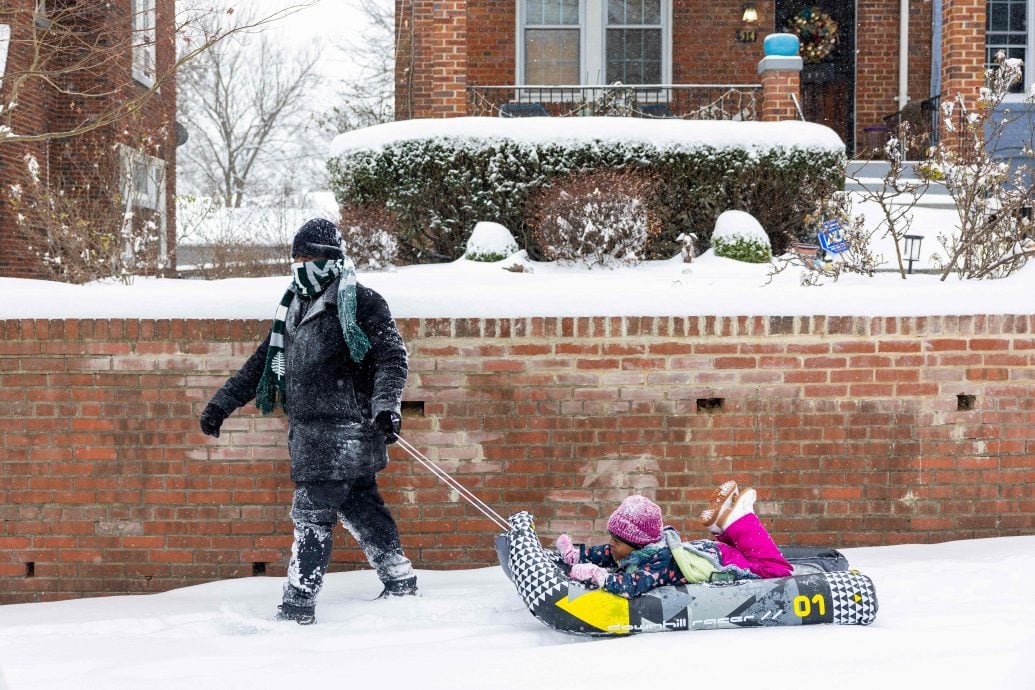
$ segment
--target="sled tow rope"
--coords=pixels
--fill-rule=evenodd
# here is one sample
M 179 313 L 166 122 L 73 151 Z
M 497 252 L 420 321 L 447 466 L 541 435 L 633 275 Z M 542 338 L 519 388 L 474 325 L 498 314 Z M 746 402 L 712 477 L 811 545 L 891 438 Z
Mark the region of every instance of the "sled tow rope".
M 397 440 L 400 446 L 415 460 L 426 468 L 447 485 L 456 491 L 469 502 L 486 517 L 503 530 L 509 532 L 511 528 L 508 522 L 494 510 L 428 458 L 397 434 Z

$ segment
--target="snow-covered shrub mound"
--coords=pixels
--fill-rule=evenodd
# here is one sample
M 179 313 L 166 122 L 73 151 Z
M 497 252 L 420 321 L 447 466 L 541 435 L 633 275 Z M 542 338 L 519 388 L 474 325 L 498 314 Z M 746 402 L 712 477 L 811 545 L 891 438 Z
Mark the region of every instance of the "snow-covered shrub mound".
M 613 267 L 618 264 L 637 264 L 644 258 L 648 237 L 657 230 L 657 224 L 650 223 L 650 206 L 656 181 L 646 173 L 606 170 L 579 174 L 531 198 L 529 204 L 534 210 L 530 221 L 538 243 L 547 258 L 567 263 L 579 262 L 591 266 Z
M 500 261 L 518 252 L 518 247 L 511 232 L 505 227 L 497 223 L 483 221 L 477 223 L 466 245 L 465 258 L 472 261 L 491 262 Z
M 772 250 L 770 239 L 761 225 L 751 214 L 737 210 L 729 210 L 722 213 L 716 221 L 711 240 L 714 253 L 719 256 L 749 263 L 765 263 L 771 260 Z
M 750 212 L 765 226 L 778 250 L 806 236 L 802 219 L 816 201 L 843 187 L 845 164 L 844 145 L 831 129 L 814 123 L 657 120 L 617 117 L 539 118 L 464 118 L 393 122 L 344 134 L 336 139 L 328 166 L 336 197 L 343 207 L 381 204 L 397 217 L 401 259 L 422 262 L 453 260 L 465 254 L 468 236 L 477 221 L 489 217 L 513 230 L 533 258 L 542 253 L 528 229 L 529 196 L 573 174 L 591 170 L 637 169 L 655 174 L 661 183 L 653 205 L 660 231 L 647 239 L 646 258 L 669 258 L 683 247 L 676 239 L 682 233 L 695 233 L 705 247 L 718 214 L 733 206 Z
M 354 207 L 343 209 L 341 214 L 340 227 L 346 251 L 358 268 L 369 270 L 381 270 L 395 263 L 399 252 L 399 247 L 395 237 L 395 219 L 384 207 L 371 204 L 361 207 Z

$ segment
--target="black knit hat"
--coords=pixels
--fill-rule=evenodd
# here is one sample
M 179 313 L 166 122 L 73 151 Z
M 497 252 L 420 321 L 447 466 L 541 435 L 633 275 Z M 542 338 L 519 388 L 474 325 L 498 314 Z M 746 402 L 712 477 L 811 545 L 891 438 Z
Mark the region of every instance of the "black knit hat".
M 318 218 L 307 221 L 297 232 L 292 242 L 291 257 L 298 257 L 302 256 L 323 259 L 341 259 L 345 257 L 341 247 L 342 243 L 342 237 L 337 227 L 331 222 L 325 219 Z

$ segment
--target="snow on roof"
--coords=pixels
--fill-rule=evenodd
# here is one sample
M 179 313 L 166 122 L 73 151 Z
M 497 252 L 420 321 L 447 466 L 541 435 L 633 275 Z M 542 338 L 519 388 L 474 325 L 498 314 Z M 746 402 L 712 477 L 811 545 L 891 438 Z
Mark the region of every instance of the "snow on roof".
M 820 124 L 796 121 L 768 122 L 744 121 L 717 121 L 615 117 L 577 117 L 565 118 L 543 117 L 513 118 L 483 117 L 461 117 L 444 119 L 421 119 L 392 122 L 341 134 L 331 144 L 331 156 L 338 156 L 349 151 L 374 150 L 403 141 L 430 138 L 445 138 L 479 140 L 506 140 L 528 144 L 569 143 L 603 141 L 652 144 L 660 148 L 689 148 L 708 147 L 716 149 L 744 147 L 762 150 L 781 148 L 818 148 L 844 152 L 844 144 L 833 130 Z

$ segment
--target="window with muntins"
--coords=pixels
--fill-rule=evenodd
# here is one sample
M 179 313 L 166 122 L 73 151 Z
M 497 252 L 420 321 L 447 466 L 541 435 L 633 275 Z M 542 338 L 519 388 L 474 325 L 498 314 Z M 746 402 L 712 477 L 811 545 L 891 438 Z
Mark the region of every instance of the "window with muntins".
M 132 75 L 135 80 L 149 87 L 154 85 L 156 74 L 156 0 L 133 0 L 132 5 L 133 34 L 132 39 Z
M 524 75 L 527 84 L 546 85 L 579 84 L 581 31 L 579 0 L 522 0 L 524 7 Z
M 126 217 L 135 225 L 141 222 L 154 222 L 158 243 L 158 259 L 164 263 L 168 258 L 165 178 L 166 180 L 166 162 L 158 157 L 151 156 L 130 147 L 120 144 L 119 149 L 121 167 L 120 174 L 121 190 Z M 123 252 L 127 260 L 131 260 L 135 252 L 131 239 L 127 237 Z
M 670 0 L 518 0 L 518 83 L 525 85 L 602 85 L 619 81 L 625 84 L 659 84 L 668 82 L 670 72 L 671 18 Z
M 1033 39 L 1028 30 L 1035 2 L 1031 0 L 988 0 L 986 16 L 986 67 L 994 67 L 996 54 L 1001 51 L 1009 58 L 1017 58 L 1023 60 L 1025 65 L 1023 80 L 1011 87 L 1011 93 L 1027 92 L 1031 85 L 1029 74 L 1032 70 L 1027 69 L 1029 55 L 1035 55 L 1032 49 Z
M 606 36 L 606 63 L 607 83 L 621 82 L 625 84 L 658 84 L 662 82 L 662 42 L 663 34 L 661 0 L 608 0 L 608 10 Z

